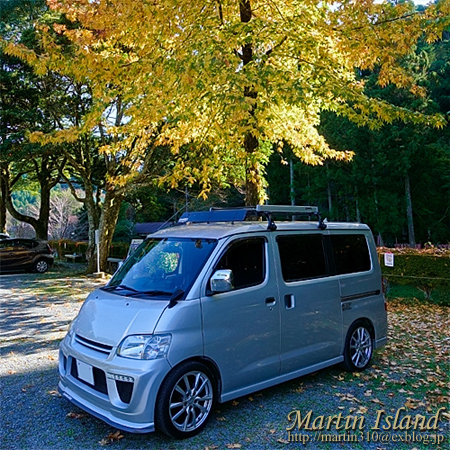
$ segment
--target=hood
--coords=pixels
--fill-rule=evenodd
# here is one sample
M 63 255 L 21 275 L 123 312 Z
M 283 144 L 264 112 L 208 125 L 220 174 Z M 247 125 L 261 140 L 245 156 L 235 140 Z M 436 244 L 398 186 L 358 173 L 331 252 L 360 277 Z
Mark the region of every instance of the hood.
M 80 336 L 93 341 L 112 346 L 118 345 L 124 337 L 133 334 L 152 334 L 164 310 L 168 305 L 168 300 L 144 300 L 118 295 L 111 292 L 106 292 L 99 289 L 89 295 L 72 325 L 72 331 Z

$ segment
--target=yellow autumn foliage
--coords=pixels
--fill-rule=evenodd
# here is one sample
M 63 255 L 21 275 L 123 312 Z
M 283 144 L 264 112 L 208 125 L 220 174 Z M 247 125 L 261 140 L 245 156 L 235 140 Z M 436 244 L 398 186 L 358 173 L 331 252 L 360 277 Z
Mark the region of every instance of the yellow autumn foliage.
M 356 70 L 378 70 L 380 86 L 392 84 L 423 96 L 424 92 L 401 64 L 402 59 L 414 52 L 417 41 L 424 36 L 429 41 L 439 39 L 444 29 L 450 25 L 450 0 L 441 0 L 419 13 L 411 1 L 396 3 L 367 0 L 324 1 L 308 0 L 204 0 L 196 2 L 184 0 L 48 0 L 49 8 L 67 18 L 50 27 L 42 25 L 39 30 L 44 51 L 39 55 L 11 43 L 1 43 L 6 52 L 23 58 L 39 72 L 49 69 L 91 86 L 94 104 L 80 128 L 57 132 L 53 139 L 68 139 L 98 129 L 100 123 L 111 140 L 101 149 L 105 154 L 126 156 L 123 161 L 130 169 L 128 177 L 140 169 L 148 145 L 170 145 L 173 156 L 160 180 L 175 186 L 182 180 L 190 184 L 199 181 L 206 193 L 212 182 L 245 177 L 245 167 L 261 190 L 263 183 L 257 169 L 268 153 L 262 150 L 252 155 L 246 154 L 244 141 L 250 134 L 262 144 L 288 142 L 298 157 L 307 164 L 322 164 L 326 158 L 351 159 L 352 152 L 339 152 L 331 149 L 317 130 L 320 111 L 329 110 L 345 116 L 359 124 L 375 127 L 397 120 L 427 123 L 434 126 L 443 126 L 446 119 L 439 115 L 425 117 L 417 113 L 365 96 L 363 82 L 357 79 Z M 106 119 L 118 97 L 124 110 L 121 122 Z M 69 51 L 57 43 L 62 36 L 71 44 Z M 251 49 L 251 60 L 244 64 L 244 51 Z M 243 20 L 243 12 L 250 12 L 250 20 Z M 126 176 L 122 175 L 118 183 L 126 183 Z

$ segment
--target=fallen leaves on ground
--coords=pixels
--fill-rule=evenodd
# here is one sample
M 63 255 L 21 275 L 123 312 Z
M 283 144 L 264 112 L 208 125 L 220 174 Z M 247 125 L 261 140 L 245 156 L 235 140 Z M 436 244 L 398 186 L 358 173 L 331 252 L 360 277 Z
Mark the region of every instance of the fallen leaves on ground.
M 121 440 L 124 436 L 120 431 L 116 431 L 116 432 L 110 434 L 102 439 L 99 443 L 101 446 L 105 446 L 110 445 Z
M 48 394 L 55 397 L 61 397 L 61 394 L 56 390 L 50 390 L 46 392 L 48 393 Z
M 33 384 L 29 384 L 24 386 L 23 386 L 21 390 L 25 393 L 26 392 L 30 389 L 34 387 L 34 385 Z
M 87 413 L 81 413 L 69 412 L 66 417 L 72 419 L 80 419 L 85 418 L 89 416 Z
M 440 367 L 448 367 L 449 349 L 450 320 L 448 307 L 426 304 L 405 304 L 400 301 L 391 301 L 389 305 L 389 333 L 388 344 L 381 358 L 383 363 L 390 368 L 380 375 L 390 383 L 408 386 L 412 395 L 416 395 L 422 392 L 425 398 L 420 399 L 408 399 L 407 407 L 414 409 L 423 402 L 427 405 L 439 406 L 439 404 L 448 405 L 448 370 Z
M 341 400 L 368 405 L 373 403 L 390 408 L 403 406 L 415 413 L 434 412 L 440 407 L 449 407 L 449 376 L 448 363 L 450 352 L 450 316 L 448 307 L 429 304 L 405 302 L 399 299 L 388 302 L 388 343 L 376 356 L 371 367 L 366 371 L 349 374 L 344 372 L 337 376 L 333 376 L 334 380 L 342 381 L 338 386 L 339 392 L 335 394 Z M 354 397 L 353 383 L 364 390 L 358 398 Z
M 359 400 L 353 395 L 349 393 L 341 394 L 343 393 L 336 393 L 335 395 L 341 399 L 341 401 L 348 401 L 353 402 L 360 403 L 360 400 Z

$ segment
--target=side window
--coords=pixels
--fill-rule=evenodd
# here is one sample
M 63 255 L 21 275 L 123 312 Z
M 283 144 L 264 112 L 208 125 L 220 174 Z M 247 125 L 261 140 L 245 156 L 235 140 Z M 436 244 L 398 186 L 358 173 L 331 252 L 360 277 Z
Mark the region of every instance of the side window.
M 23 245 L 23 241 L 18 239 L 15 239 L 13 242 L 13 247 L 16 249 L 24 248 L 25 246 Z
M 235 290 L 260 284 L 264 281 L 265 275 L 265 238 L 249 238 L 247 239 L 241 239 L 234 241 L 231 245 L 225 252 L 215 267 L 214 271 L 224 269 L 230 269 L 233 271 L 234 287 Z
M 14 241 L 14 247 L 15 247 L 23 249 L 31 249 L 33 246 L 33 242 L 20 239 Z
M 320 234 L 303 235 L 296 235 L 278 236 L 277 241 L 281 264 L 283 278 L 285 282 L 290 282 L 325 276 L 328 275 L 322 237 Z
M 333 251 L 337 275 L 367 271 L 371 269 L 371 264 L 369 251 L 366 239 L 364 235 L 331 235 L 331 240 Z

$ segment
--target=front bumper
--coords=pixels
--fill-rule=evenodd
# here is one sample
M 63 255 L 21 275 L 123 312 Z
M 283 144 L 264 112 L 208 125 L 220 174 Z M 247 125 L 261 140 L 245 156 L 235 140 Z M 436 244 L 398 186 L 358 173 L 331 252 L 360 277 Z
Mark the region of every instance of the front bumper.
M 58 386 L 58 391 L 68 400 L 80 408 L 110 425 L 121 430 L 133 433 L 149 433 L 155 431 L 155 427 L 154 422 L 143 424 L 137 424 L 118 419 L 111 414 L 108 414 L 104 411 L 93 408 L 93 405 L 88 404 L 85 399 L 78 398 L 66 385 L 65 387 L 61 380 Z
M 136 360 L 115 356 L 115 348 L 107 355 L 81 345 L 68 335 L 61 344 L 60 349 L 59 367 L 60 379 L 58 387 L 59 392 L 67 399 L 82 409 L 109 424 L 121 430 L 134 433 L 146 433 L 155 431 L 154 410 L 159 387 L 171 367 L 166 359 L 159 359 L 150 361 Z M 84 382 L 82 372 L 78 373 L 77 367 L 79 363 L 92 367 L 94 383 Z

